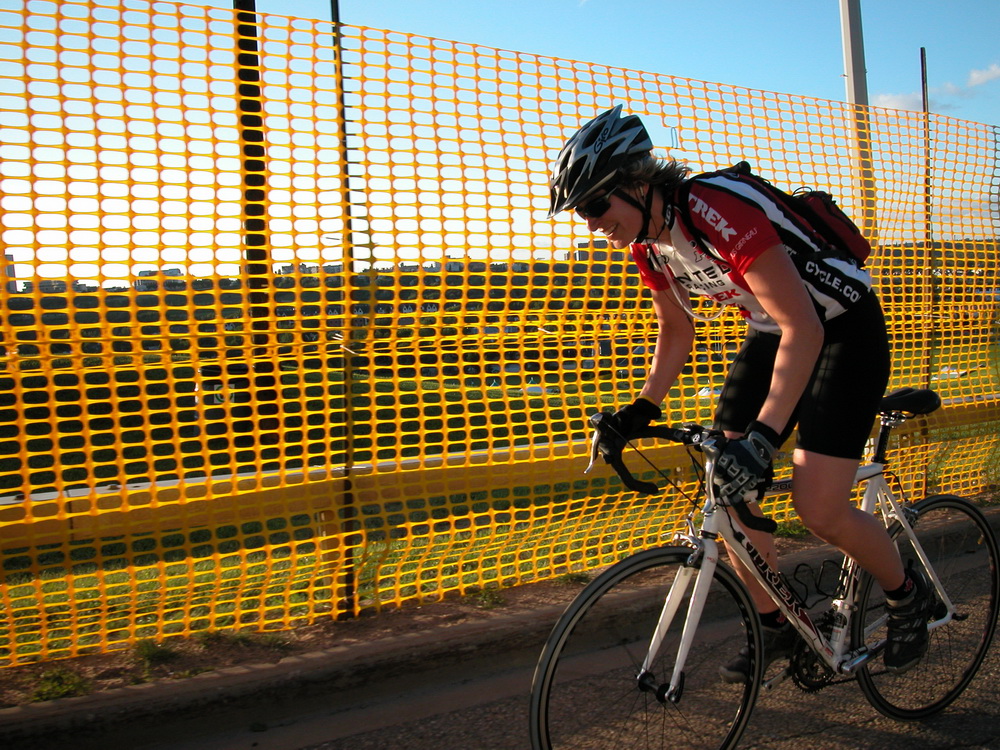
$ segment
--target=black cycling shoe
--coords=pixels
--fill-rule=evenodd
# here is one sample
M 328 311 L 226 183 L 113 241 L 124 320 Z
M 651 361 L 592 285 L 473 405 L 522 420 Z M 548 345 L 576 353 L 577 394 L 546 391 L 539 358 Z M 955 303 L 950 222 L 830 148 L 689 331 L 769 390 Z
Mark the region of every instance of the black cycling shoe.
M 794 628 L 787 622 L 778 628 L 763 626 L 764 666 L 765 671 L 775 661 L 782 658 L 789 658 L 799 637 Z M 744 646 L 737 655 L 727 664 L 719 667 L 719 674 L 726 683 L 741 683 L 747 680 L 750 670 L 748 647 Z
M 928 647 L 929 635 L 927 624 L 935 603 L 932 590 L 923 573 L 910 567 L 907 572 L 914 584 L 909 594 L 902 600 L 886 599 L 887 623 L 887 644 L 884 655 L 884 662 L 888 672 L 898 674 L 905 672 L 915 666 L 925 654 Z

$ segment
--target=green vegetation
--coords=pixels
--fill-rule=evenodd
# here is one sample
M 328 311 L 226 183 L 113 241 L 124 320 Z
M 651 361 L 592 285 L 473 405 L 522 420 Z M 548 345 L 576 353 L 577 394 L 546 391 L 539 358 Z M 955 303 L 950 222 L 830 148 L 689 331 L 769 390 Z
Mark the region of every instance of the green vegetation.
M 6 586 L 7 596 L 0 606 L 0 666 L 77 653 L 92 653 L 136 637 L 143 641 L 182 632 L 239 627 L 274 631 L 309 616 L 317 606 L 317 529 L 310 514 L 299 514 L 219 527 L 86 540 L 5 550 L 0 565 L 0 583 Z
M 579 572 L 572 572 L 558 576 L 554 581 L 563 585 L 586 585 L 594 578 L 591 574 Z
M 61 698 L 80 696 L 88 694 L 92 688 L 89 681 L 71 670 L 61 666 L 56 666 L 41 673 L 31 695 L 31 700 L 36 702 L 53 700 Z
M 775 536 L 794 539 L 801 538 L 805 538 L 811 536 L 811 532 L 806 527 L 799 518 L 789 518 L 778 522 L 778 527 L 775 532 Z
M 149 669 L 175 661 L 180 658 L 180 653 L 166 645 L 158 643 L 152 640 L 144 640 L 137 643 L 134 648 L 134 652 L 137 658 Z
M 278 653 L 288 653 L 293 647 L 287 638 L 277 633 L 255 633 L 243 631 L 207 631 L 195 634 L 194 639 L 201 647 L 207 651 L 218 648 L 234 646 L 240 648 L 259 646 Z
M 501 607 L 507 602 L 498 589 L 489 587 L 485 587 L 480 590 L 469 595 L 467 599 L 473 603 L 477 607 L 481 609 L 489 610 Z

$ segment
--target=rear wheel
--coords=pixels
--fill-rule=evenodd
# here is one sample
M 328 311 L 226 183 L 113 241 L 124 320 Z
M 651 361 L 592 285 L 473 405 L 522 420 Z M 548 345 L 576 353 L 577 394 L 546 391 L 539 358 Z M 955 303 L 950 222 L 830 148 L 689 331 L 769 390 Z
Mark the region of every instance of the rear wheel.
M 663 548 L 640 553 L 614 565 L 587 586 L 565 612 L 548 639 L 535 672 L 531 696 L 530 729 L 534 750 L 575 750 L 635 747 L 647 750 L 679 750 L 735 747 L 750 716 L 760 682 L 762 645 L 759 621 L 746 589 L 728 566 L 716 566 L 704 612 L 686 663 L 682 694 L 674 701 L 664 695 L 672 673 L 687 604 L 686 596 L 648 673 L 640 674 L 667 593 L 692 554 L 688 548 Z M 752 670 L 747 681 L 732 684 L 722 681 L 718 669 L 746 648 Z M 694 576 L 688 584 L 688 597 L 694 586 Z
M 912 507 L 917 517 L 910 523 L 953 608 L 950 613 L 946 602 L 940 600 L 931 616 L 928 650 L 917 666 L 902 674 L 889 674 L 878 659 L 859 671 L 858 680 L 864 695 L 883 714 L 898 719 L 922 719 L 944 709 L 962 693 L 979 669 L 994 635 L 1000 603 L 1000 582 L 998 578 L 998 547 L 991 526 L 979 509 L 965 499 L 948 494 L 925 499 Z M 880 587 L 869 575 L 862 583 L 859 601 L 859 616 L 854 619 L 855 644 L 885 639 L 884 597 Z M 922 565 L 912 544 L 897 522 L 890 529 L 905 565 Z

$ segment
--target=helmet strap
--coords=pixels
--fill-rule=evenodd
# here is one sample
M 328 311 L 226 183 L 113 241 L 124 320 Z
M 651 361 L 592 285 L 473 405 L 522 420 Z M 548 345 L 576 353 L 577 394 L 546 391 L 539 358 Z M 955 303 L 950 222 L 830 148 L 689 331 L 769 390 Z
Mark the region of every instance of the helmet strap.
M 648 183 L 643 204 L 630 195 L 623 191 L 616 192 L 616 195 L 625 202 L 639 210 L 642 214 L 643 222 L 640 231 L 633 242 L 641 242 L 647 239 L 652 216 L 651 209 L 654 193 L 654 186 Z

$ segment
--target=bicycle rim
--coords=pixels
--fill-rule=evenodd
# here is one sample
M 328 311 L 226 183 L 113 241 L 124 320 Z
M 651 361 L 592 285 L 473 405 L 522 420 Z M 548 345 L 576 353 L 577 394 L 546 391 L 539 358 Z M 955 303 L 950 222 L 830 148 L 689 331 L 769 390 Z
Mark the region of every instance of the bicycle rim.
M 958 697 L 976 674 L 989 647 L 995 631 L 1000 593 L 998 582 L 998 547 L 989 523 L 978 509 L 965 499 L 954 496 L 934 496 L 913 506 L 919 515 L 913 529 L 956 610 L 953 620 L 930 631 L 928 651 L 916 667 L 898 676 L 885 671 L 880 659 L 859 671 L 858 680 L 863 693 L 873 706 L 885 715 L 898 719 L 922 719 L 943 709 Z M 855 643 L 862 641 L 862 629 L 868 630 L 867 641 L 885 638 L 883 593 L 873 579 L 866 577 L 860 596 L 859 617 L 855 618 Z M 905 565 L 920 565 L 909 538 L 900 534 L 900 526 L 896 524 L 889 530 L 896 540 Z M 934 617 L 943 616 L 942 604 Z
M 610 568 L 588 586 L 566 610 L 548 640 L 536 670 L 532 688 L 530 728 L 534 750 L 610 750 L 616 748 L 643 748 L 647 750 L 680 750 L 734 747 L 747 723 L 759 688 L 761 643 L 759 621 L 746 590 L 729 568 L 720 564 L 715 571 L 705 610 L 686 664 L 684 686 L 679 701 L 660 700 L 654 692 L 641 689 L 637 678 L 669 587 L 691 553 L 687 548 L 665 548 L 639 553 Z M 666 637 L 651 670 L 655 686 L 669 683 L 687 606 L 682 606 Z M 719 668 L 738 654 L 742 647 L 750 653 L 753 675 L 743 684 L 726 684 L 720 677 Z

